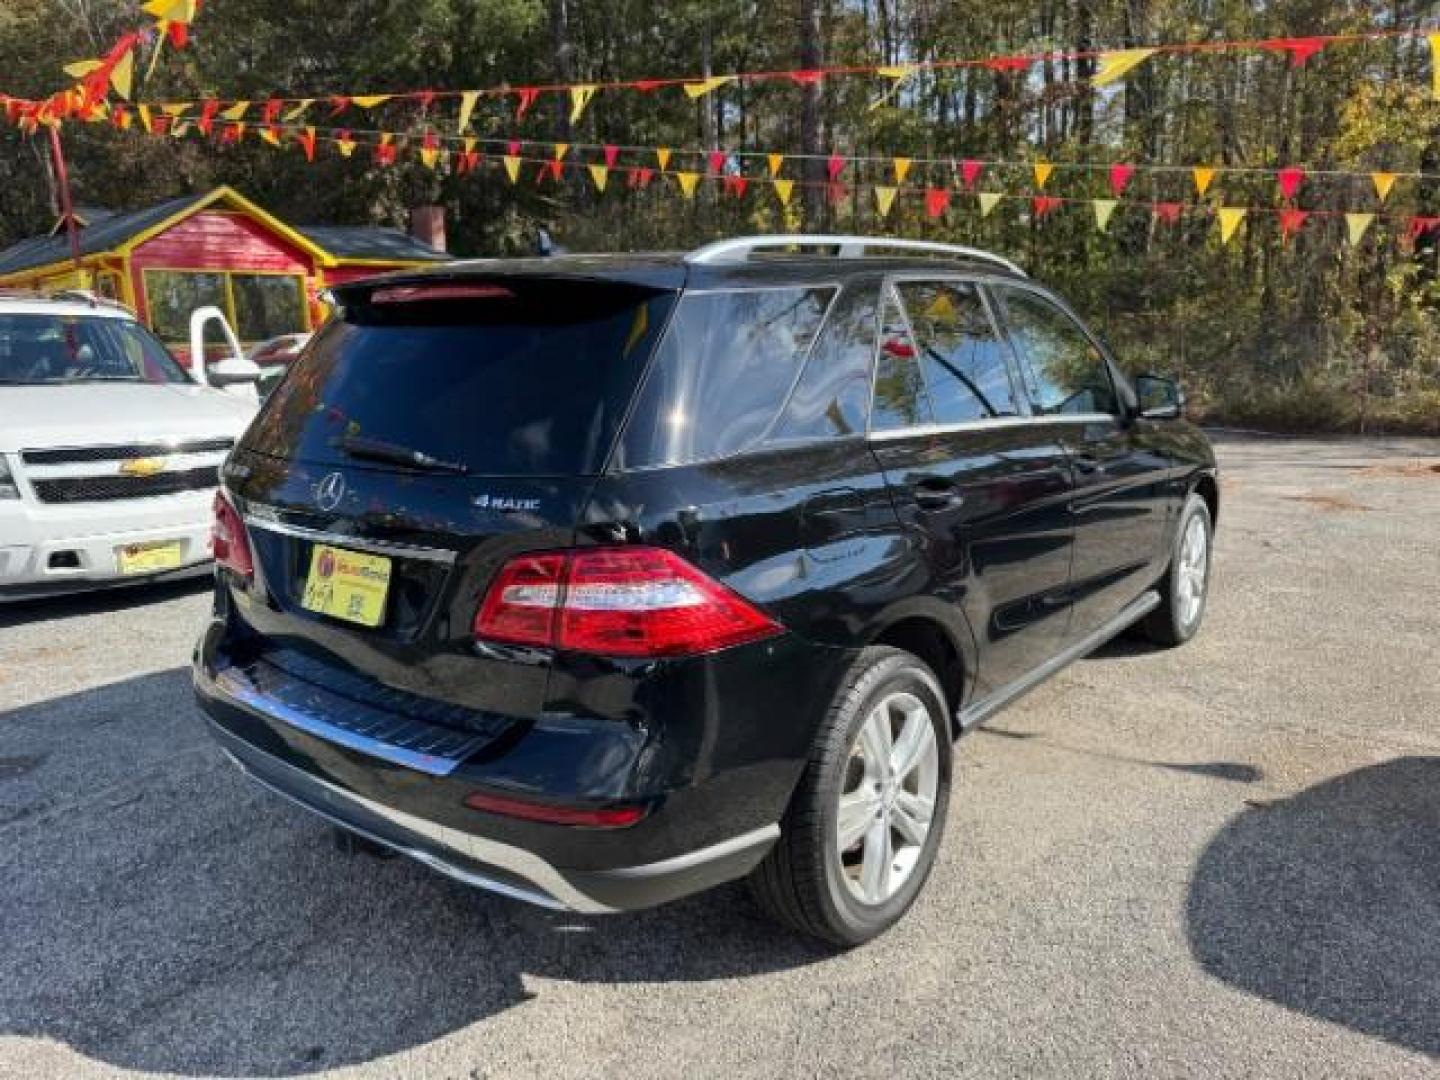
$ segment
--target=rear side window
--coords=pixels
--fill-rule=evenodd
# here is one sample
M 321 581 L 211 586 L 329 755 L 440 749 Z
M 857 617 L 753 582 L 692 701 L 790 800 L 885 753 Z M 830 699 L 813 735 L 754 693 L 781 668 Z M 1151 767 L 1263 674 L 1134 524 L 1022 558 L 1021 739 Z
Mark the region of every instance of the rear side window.
M 872 429 L 878 431 L 893 430 L 933 423 L 934 413 L 926 388 L 919 361 L 919 355 L 906 320 L 888 287 L 882 309 L 871 422 Z
M 785 412 L 774 428 L 771 441 L 797 440 L 843 436 L 864 433 L 871 386 L 871 372 L 875 354 L 878 317 L 878 290 L 874 284 L 848 288 L 835 304 L 786 407 Z
M 514 278 L 447 289 L 380 289 L 371 297 L 346 298 L 344 310 L 314 341 L 267 404 L 246 439 L 246 447 L 261 453 L 320 463 L 349 462 L 338 444 L 347 435 L 386 441 L 467 466 L 473 473 L 498 476 L 573 475 L 599 471 L 674 301 L 673 294 L 622 284 Z
M 896 288 L 905 306 L 920 354 L 920 363 L 937 422 L 942 424 L 1018 415 L 1005 349 L 999 339 L 978 287 L 968 282 L 900 282 Z
M 680 299 L 627 426 L 617 464 L 623 468 L 686 464 L 734 455 L 757 445 L 768 433 L 794 387 L 837 289 L 797 287 L 687 293 Z
M 1021 372 L 1036 412 L 1050 414 L 1120 413 L 1105 357 L 1072 317 L 1045 298 L 1024 290 L 1005 287 L 996 291 L 1004 300 L 1006 319 L 1019 359 Z

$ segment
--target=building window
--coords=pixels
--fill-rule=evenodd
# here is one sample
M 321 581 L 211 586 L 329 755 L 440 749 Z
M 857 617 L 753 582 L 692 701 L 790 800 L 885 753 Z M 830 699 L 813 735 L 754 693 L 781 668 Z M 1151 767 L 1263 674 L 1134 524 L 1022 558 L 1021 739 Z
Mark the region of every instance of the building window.
M 191 314 L 199 307 L 216 306 L 222 311 L 242 342 L 255 343 L 286 334 L 307 331 L 304 277 L 300 275 L 147 270 L 143 273 L 151 327 L 161 339 L 172 344 L 188 343 Z

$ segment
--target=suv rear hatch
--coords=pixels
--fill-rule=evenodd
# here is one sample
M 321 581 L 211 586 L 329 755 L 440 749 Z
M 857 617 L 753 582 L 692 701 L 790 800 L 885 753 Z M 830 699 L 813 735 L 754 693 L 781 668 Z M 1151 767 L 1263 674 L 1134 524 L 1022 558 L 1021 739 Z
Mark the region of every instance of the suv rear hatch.
M 531 274 L 393 279 L 340 290 L 342 311 L 298 360 L 240 444 L 225 470 L 226 487 L 247 524 L 256 571 L 252 586 L 224 574 L 234 599 L 229 650 L 238 669 L 253 669 L 256 683 L 292 680 L 462 729 L 494 729 L 484 718 L 533 716 L 544 707 L 546 668 L 521 651 L 475 646 L 471 631 L 479 603 L 497 570 L 515 553 L 570 545 L 578 512 L 606 459 L 676 297 L 670 284 Z M 353 589 L 330 585 L 341 579 L 369 578 Z

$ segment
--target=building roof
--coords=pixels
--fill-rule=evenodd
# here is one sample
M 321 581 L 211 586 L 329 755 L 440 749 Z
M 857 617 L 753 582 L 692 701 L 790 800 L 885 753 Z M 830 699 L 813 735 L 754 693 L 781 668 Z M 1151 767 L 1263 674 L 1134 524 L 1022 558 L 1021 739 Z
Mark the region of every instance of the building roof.
M 135 237 L 209 197 L 204 194 L 170 200 L 146 209 L 105 216 L 79 231 L 81 256 L 99 254 L 113 250 Z M 63 230 L 56 234 L 30 238 L 0 252 L 0 275 L 12 274 L 61 262 L 71 257 L 67 232 Z
M 338 260 L 395 261 L 450 261 L 452 256 L 436 250 L 417 238 L 399 229 L 380 227 L 302 227 L 298 230 L 314 243 Z
M 87 210 L 75 212 L 86 225 L 78 231 L 81 257 L 110 253 L 146 236 L 150 231 L 218 203 L 251 213 L 288 239 L 321 258 L 333 261 L 356 260 L 405 263 L 442 262 L 452 258 L 395 228 L 329 228 L 293 229 L 225 186 L 206 193 L 181 197 L 141 210 L 121 212 Z M 64 262 L 71 256 L 67 231 L 59 228 L 53 234 L 30 238 L 0 252 L 0 278 Z

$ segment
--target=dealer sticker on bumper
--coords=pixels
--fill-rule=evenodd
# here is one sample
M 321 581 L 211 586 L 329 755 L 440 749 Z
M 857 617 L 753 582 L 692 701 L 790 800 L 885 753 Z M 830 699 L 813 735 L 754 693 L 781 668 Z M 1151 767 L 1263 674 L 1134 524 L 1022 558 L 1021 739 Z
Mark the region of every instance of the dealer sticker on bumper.
M 116 548 L 118 569 L 121 574 L 140 574 L 157 572 L 180 567 L 183 561 L 181 540 L 132 544 Z
M 327 545 L 315 545 L 301 603 L 305 609 L 371 627 L 379 626 L 383 620 L 391 570 L 391 560 L 384 557 L 366 555 Z

